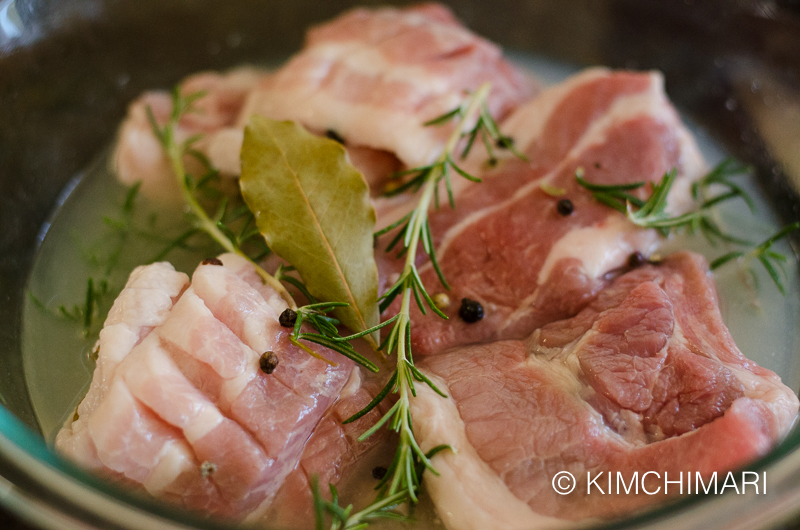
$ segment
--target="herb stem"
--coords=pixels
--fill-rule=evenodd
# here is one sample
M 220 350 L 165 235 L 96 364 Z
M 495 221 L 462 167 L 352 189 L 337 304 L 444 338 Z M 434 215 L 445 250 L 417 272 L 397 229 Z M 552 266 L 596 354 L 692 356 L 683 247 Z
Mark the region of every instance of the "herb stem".
M 395 321 L 389 335 L 382 345 L 388 355 L 396 354 L 396 370 L 379 395 L 364 409 L 344 422 L 354 421 L 376 406 L 390 392 L 398 394 L 398 400 L 375 425 L 360 436 L 358 440 L 364 440 L 384 425 L 398 434 L 399 442 L 392 465 L 378 486 L 383 492 L 369 509 L 381 504 L 386 499 L 399 495 L 416 504 L 421 470 L 427 469 L 436 474 L 428 456 L 423 453 L 415 438 L 410 413 L 410 399 L 416 395 L 415 381 L 427 384 L 441 396 L 447 397 L 414 366 L 411 348 L 411 317 L 412 299 L 424 315 L 427 311 L 426 306 L 442 318 L 448 318 L 433 302 L 421 280 L 416 264 L 420 243 L 428 255 L 443 285 L 447 284 L 437 264 L 428 221 L 428 214 L 433 204 L 439 184 L 444 179 L 449 192 L 448 170 L 452 167 L 459 175 L 477 182 L 481 181 L 458 168 L 453 159 L 461 139 L 474 137 L 484 121 L 491 120 L 481 114 L 491 87 L 490 83 L 485 83 L 472 93 L 468 103 L 442 117 L 449 119 L 459 118 L 455 129 L 445 144 L 443 151 L 433 163 L 405 174 L 418 173 L 413 179 L 417 190 L 422 190 L 415 208 L 399 222 L 394 224 L 393 229 L 405 222 L 390 247 L 402 240 L 401 253 L 405 254 L 404 267 L 399 279 L 382 297 L 381 310 L 385 309 L 397 296 L 402 296 L 399 311 L 390 321 Z M 442 124 L 444 119 L 435 119 L 432 123 Z
M 197 138 L 191 138 L 181 143 L 177 142 L 175 137 L 176 127 L 182 114 L 192 110 L 191 105 L 198 97 L 202 97 L 202 93 L 194 94 L 183 101 L 177 89 L 173 93 L 173 110 L 170 121 L 159 129 L 150 110 L 149 117 L 157 137 L 160 141 L 169 160 L 175 177 L 185 203 L 194 217 L 198 227 L 210 236 L 227 252 L 236 254 L 246 259 L 254 266 L 257 273 L 265 283 L 274 289 L 284 300 L 291 309 L 296 310 L 297 305 L 293 298 L 283 285 L 247 255 L 221 230 L 219 221 L 212 220 L 197 200 L 188 182 L 189 177 L 183 161 L 183 156 L 189 152 L 192 144 Z

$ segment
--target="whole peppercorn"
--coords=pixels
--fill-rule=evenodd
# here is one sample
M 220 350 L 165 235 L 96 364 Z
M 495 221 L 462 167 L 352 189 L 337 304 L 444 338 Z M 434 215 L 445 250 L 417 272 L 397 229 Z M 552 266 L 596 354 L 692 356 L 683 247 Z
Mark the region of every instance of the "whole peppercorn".
M 335 141 L 341 144 L 345 143 L 345 139 L 334 130 L 330 129 L 326 131 L 325 136 L 330 139 Z
M 485 314 L 482 305 L 477 301 L 467 298 L 463 298 L 459 310 L 459 316 L 465 323 L 474 323 L 484 318 Z
M 572 214 L 574 210 L 574 205 L 570 199 L 564 199 L 558 200 L 557 206 L 557 210 L 560 215 L 564 216 L 568 216 Z
M 269 375 L 273 373 L 279 363 L 279 359 L 275 353 L 271 351 L 267 351 L 261 356 L 259 361 L 260 369 L 265 373 Z
M 289 328 L 293 328 L 296 322 L 298 314 L 293 309 L 287 308 L 280 314 L 279 319 L 279 323 L 282 327 Z
M 628 259 L 628 267 L 633 268 L 637 268 L 643 265 L 648 261 L 646 257 L 641 253 L 637 251 L 631 254 Z
M 388 471 L 386 467 L 380 466 L 376 466 L 378 467 L 373 468 L 372 473 L 373 478 L 377 480 L 379 480 L 383 479 L 387 472 Z

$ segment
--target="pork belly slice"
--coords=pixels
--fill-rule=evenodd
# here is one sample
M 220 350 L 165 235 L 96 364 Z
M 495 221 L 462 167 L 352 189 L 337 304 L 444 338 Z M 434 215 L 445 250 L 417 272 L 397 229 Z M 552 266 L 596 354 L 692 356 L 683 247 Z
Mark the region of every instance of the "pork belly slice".
M 313 132 L 343 140 L 352 162 L 364 175 L 374 193 L 381 191 L 389 175 L 405 165 L 410 167 L 429 162 L 438 155 L 453 127 L 423 127 L 424 122 L 453 109 L 463 100 L 465 90 L 473 90 L 486 81 L 494 83 L 488 110 L 499 119 L 533 94 L 533 84 L 503 59 L 499 48 L 465 29 L 445 7 L 433 4 L 405 9 L 356 9 L 309 31 L 305 48 L 274 73 L 242 68 L 223 74 L 205 72 L 191 76 L 179 85 L 184 96 L 202 90 L 207 94 L 196 102 L 199 113 L 187 113 L 178 124 L 177 142 L 199 133 L 204 137 L 194 145 L 223 176 L 239 176 L 244 126 L 254 112 L 275 119 L 297 120 Z M 174 176 L 148 121 L 146 110 L 149 105 L 158 123 L 164 125 L 171 111 L 171 96 L 165 91 L 150 91 L 133 102 L 120 129 L 113 162 L 119 179 L 129 185 L 141 180 L 144 195 L 163 201 L 177 200 L 179 195 Z M 185 160 L 190 170 L 202 170 L 189 156 Z
M 681 472 L 704 475 L 735 469 L 766 453 L 792 426 L 798 410 L 798 398 L 775 374 L 745 358 L 735 345 L 720 316 L 716 294 L 703 257 L 682 251 L 655 265 L 647 265 L 620 276 L 577 316 L 552 323 L 536 330 L 527 342 L 505 341 L 462 348 L 420 360 L 417 365 L 452 397 L 444 400 L 425 387 L 412 402 L 412 416 L 423 451 L 442 443 L 452 444 L 458 452 L 441 452 L 432 461 L 442 477 L 426 474 L 425 483 L 447 526 L 453 528 L 548 528 L 554 518 L 571 520 L 621 515 L 665 498 L 661 495 L 587 495 L 587 471 L 594 477 L 600 472 L 621 473 L 628 483 L 634 472 L 656 471 L 662 476 L 646 486 L 653 491 L 666 472 L 675 481 Z M 555 494 L 551 482 L 556 473 L 569 470 L 578 480 L 576 489 L 568 495 Z M 493 484 L 489 489 L 474 484 Z
M 204 72 L 191 76 L 180 83 L 180 93 L 185 96 L 202 90 L 206 95 L 195 102 L 198 112 L 185 113 L 176 131 L 176 142 L 182 142 L 194 135 L 201 134 L 203 138 L 193 146 L 212 159 L 215 166 L 227 174 L 232 166 L 236 176 L 239 172 L 239 152 L 242 141 L 242 131 L 234 126 L 248 93 L 266 73 L 250 68 L 239 68 L 224 74 Z M 178 202 L 181 196 L 169 163 L 158 140 L 153 133 L 147 114 L 147 107 L 151 109 L 156 122 L 162 127 L 168 120 L 172 109 L 171 95 L 166 91 L 148 91 L 132 102 L 119 130 L 112 163 L 118 179 L 128 186 L 141 181 L 141 192 L 149 198 L 166 202 Z M 203 171 L 196 160 L 187 156 L 184 161 L 190 171 L 197 173 Z
M 348 380 L 353 363 L 333 352 L 315 345 L 316 350 L 335 364 L 311 357 L 289 343 L 288 330 L 277 323 L 278 316 L 287 305 L 269 288 L 258 280 L 252 267 L 237 256 L 222 255 L 219 264 L 199 265 L 189 285 L 187 276 L 162 263 L 137 269 L 113 309 L 101 336 L 98 364 L 102 369 L 80 409 L 80 417 L 58 433 L 56 448 L 68 457 L 125 483 L 141 486 L 151 494 L 207 513 L 238 518 L 259 516 L 266 509 L 290 472 L 296 467 L 309 437 Z M 137 342 L 103 342 L 108 330 L 121 321 L 136 329 Z M 276 369 L 269 375 L 260 371 L 259 360 L 264 351 L 273 351 L 280 361 Z
M 174 303 L 189 284 L 189 278 L 183 273 L 175 271 L 171 264 L 157 263 L 152 265 L 137 267 L 131 274 L 108 314 L 95 346 L 98 356 L 89 391 L 77 408 L 76 418 L 58 432 L 56 444 L 65 454 L 89 467 L 95 468 L 102 467 L 86 431 L 87 419 L 104 399 L 120 362 L 157 326 L 163 323 Z
M 181 118 L 177 130 L 177 141 L 183 141 L 191 136 L 201 134 L 201 139 L 192 146 L 208 158 L 211 164 L 224 177 L 237 177 L 240 173 L 240 152 L 243 140 L 244 124 L 236 125 L 248 95 L 257 85 L 269 77 L 269 72 L 246 68 L 239 68 L 224 74 L 205 72 L 190 76 L 180 83 L 180 91 L 185 96 L 200 91 L 207 94 L 196 101 L 199 112 L 188 113 Z M 141 192 L 149 198 L 166 203 L 180 201 L 180 195 L 172 170 L 160 144 L 152 132 L 152 128 L 147 116 L 147 107 L 151 108 L 157 123 L 162 126 L 168 121 L 172 107 L 171 95 L 164 91 L 149 91 L 133 101 L 119 130 L 112 162 L 113 168 L 122 184 L 131 185 L 141 181 Z M 392 153 L 363 146 L 345 145 L 351 162 L 361 171 L 374 193 L 382 189 L 389 175 L 401 168 L 400 162 Z M 192 174 L 202 174 L 205 170 L 194 157 L 186 156 L 184 162 Z M 314 131 L 322 135 L 327 131 Z
M 386 443 L 388 432 L 383 428 L 362 442 L 358 442 L 358 437 L 374 425 L 390 407 L 391 398 L 384 401 L 373 410 L 353 423 L 345 424 L 341 423 L 368 405 L 381 389 L 377 384 L 361 380 L 360 370 L 356 368 L 335 404 L 317 426 L 308 442 L 298 465 L 288 476 L 263 520 L 278 528 L 313 528 L 315 521 L 311 483 L 311 477 L 317 476 L 321 495 L 330 500 L 329 484 L 337 485 L 346 477 L 351 475 L 353 465 L 377 445 Z M 343 499 L 345 505 L 349 500 Z
M 424 317 L 414 308 L 412 338 L 416 353 L 429 354 L 462 344 L 525 337 L 542 324 L 575 315 L 608 283 L 607 273 L 622 266 L 633 251 L 647 254 L 658 238 L 656 232 L 637 228 L 616 211 L 593 200 L 590 193 L 577 184 L 574 172 L 582 167 L 587 181 L 604 184 L 659 180 L 668 170 L 678 170 L 674 193 L 670 197 L 670 207 L 677 210 L 686 197 L 689 183 L 703 172 L 699 152 L 663 92 L 663 80 L 659 73 L 638 73 L 592 69 L 550 89 L 514 113 L 503 125 L 531 161 L 510 160 L 484 175 L 485 183 L 469 184 L 458 196 L 455 211 L 445 206 L 431 214 L 430 221 L 440 266 L 451 287 L 451 304 L 445 311 L 450 320 Z M 458 317 L 461 298 L 477 299 L 484 308 L 486 317 L 475 323 L 466 323 Z M 377 248 L 384 290 L 403 262 Z M 422 280 L 432 294 L 443 289 L 429 262 L 419 264 Z M 566 216 L 558 212 L 557 203 L 564 198 L 571 200 L 575 211 Z M 553 196 L 542 189 L 545 185 L 564 191 L 563 195 Z M 385 316 L 396 310 L 398 302 Z
M 285 65 L 252 92 L 238 122 L 243 126 L 252 114 L 261 114 L 271 118 L 297 120 L 312 130 L 333 131 L 352 145 L 363 146 L 392 153 L 409 168 L 432 162 L 441 152 L 453 126 L 425 127 L 424 123 L 453 109 L 464 100 L 464 91 L 476 90 L 483 82 L 491 81 L 493 89 L 487 105 L 491 114 L 500 120 L 533 93 L 532 84 L 505 60 L 499 47 L 472 33 L 459 23 L 447 8 L 436 3 L 407 8 L 355 9 L 308 31 L 305 47 Z

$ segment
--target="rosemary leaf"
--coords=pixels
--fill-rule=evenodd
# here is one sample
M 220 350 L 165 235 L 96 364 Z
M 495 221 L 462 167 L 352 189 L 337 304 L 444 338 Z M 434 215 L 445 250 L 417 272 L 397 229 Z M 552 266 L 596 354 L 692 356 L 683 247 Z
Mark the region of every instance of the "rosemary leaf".
M 159 141 L 170 163 L 173 174 L 180 188 L 183 199 L 194 219 L 195 228 L 205 232 L 227 252 L 235 253 L 250 261 L 263 281 L 271 286 L 286 302 L 290 308 L 296 308 L 296 304 L 283 285 L 256 263 L 237 246 L 235 235 L 231 238 L 232 233 L 229 228 L 219 222 L 221 218 L 219 211 L 217 213 L 220 219 L 211 218 L 200 204 L 194 194 L 197 184 L 193 176 L 186 171 L 183 161 L 184 156 L 188 154 L 203 161 L 209 170 L 203 179 L 212 178 L 207 176 L 215 173 L 205 157 L 199 155 L 187 145 L 176 143 L 175 136 L 179 121 L 184 114 L 197 111 L 193 104 L 206 94 L 203 90 L 184 96 L 176 85 L 172 92 L 172 108 L 168 122 L 162 126 L 158 124 L 150 107 L 146 109 L 152 132 Z
M 582 167 L 576 170 L 576 181 L 593 195 L 594 199 L 625 214 L 630 221 L 640 227 L 658 229 L 665 237 L 673 230 L 685 229 L 691 232 L 699 230 L 713 246 L 717 240 L 742 246 L 754 246 L 751 242 L 724 232 L 710 216 L 712 208 L 724 202 L 741 197 L 753 212 L 754 202 L 741 186 L 728 180 L 731 176 L 748 172 L 749 168 L 731 159 L 726 159 L 691 186 L 692 196 L 698 203 L 693 211 L 677 216 L 670 216 L 666 211 L 667 197 L 677 176 L 676 169 L 667 172 L 658 183 L 653 184 L 653 191 L 645 201 L 626 193 L 644 186 L 643 181 L 618 185 L 601 185 L 588 182 L 584 179 Z M 796 222 L 781 229 L 748 252 L 737 250 L 728 252 L 711 261 L 709 268 L 714 270 L 736 259 L 757 259 L 765 269 L 781 293 L 785 295 L 785 289 L 775 263 L 780 267 L 787 259 L 784 255 L 771 250 L 772 244 L 800 228 L 800 223 Z M 721 185 L 727 188 L 725 192 L 709 197 L 708 188 L 713 185 Z

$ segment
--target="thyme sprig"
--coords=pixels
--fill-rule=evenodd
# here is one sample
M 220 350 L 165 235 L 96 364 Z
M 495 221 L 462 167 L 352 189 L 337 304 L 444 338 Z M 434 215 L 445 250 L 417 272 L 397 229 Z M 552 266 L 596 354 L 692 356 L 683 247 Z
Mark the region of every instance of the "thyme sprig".
M 150 107 L 145 108 L 153 133 L 160 143 L 168 158 L 185 203 L 193 217 L 193 228 L 207 234 L 221 246 L 226 252 L 238 254 L 252 263 L 261 279 L 276 291 L 292 309 L 297 310 L 296 303 L 283 285 L 260 266 L 249 256 L 241 250 L 242 239 L 235 234 L 222 222 L 228 202 L 223 198 L 214 215 L 210 216 L 201 205 L 196 196 L 196 191 L 216 176 L 216 172 L 212 169 L 208 159 L 193 147 L 203 136 L 198 134 L 178 142 L 177 131 L 179 121 L 185 114 L 198 111 L 194 104 L 207 93 L 200 91 L 183 96 L 177 86 L 171 91 L 172 107 L 169 118 L 163 126 L 159 125 Z M 198 181 L 187 172 L 183 161 L 186 155 L 193 157 L 208 170 Z
M 785 295 L 785 290 L 778 270 L 787 260 L 786 256 L 770 249 L 773 244 L 800 228 L 800 223 L 794 223 L 783 228 L 758 245 L 723 231 L 712 217 L 713 207 L 731 199 L 740 198 L 745 201 L 751 211 L 755 212 L 755 204 L 752 198 L 741 186 L 729 179 L 733 176 L 749 172 L 750 168 L 733 159 L 725 159 L 703 177 L 692 184 L 691 190 L 692 196 L 698 203 L 695 209 L 682 215 L 672 216 L 666 210 L 667 198 L 677 175 L 676 169 L 667 172 L 658 183 L 653 183 L 651 195 L 645 200 L 628 193 L 646 186 L 644 182 L 636 182 L 617 185 L 601 185 L 588 182 L 584 179 L 582 167 L 576 170 L 576 180 L 583 187 L 591 192 L 595 200 L 613 208 L 622 213 L 633 223 L 640 227 L 658 229 L 665 237 L 673 230 L 687 229 L 690 233 L 701 232 L 711 244 L 722 241 L 736 245 L 755 247 L 749 251 L 731 251 L 710 262 L 710 269 L 714 270 L 731 261 L 742 258 L 745 262 L 756 258 L 766 270 L 781 293 Z M 723 192 L 712 196 L 710 189 L 715 186 L 726 188 Z

